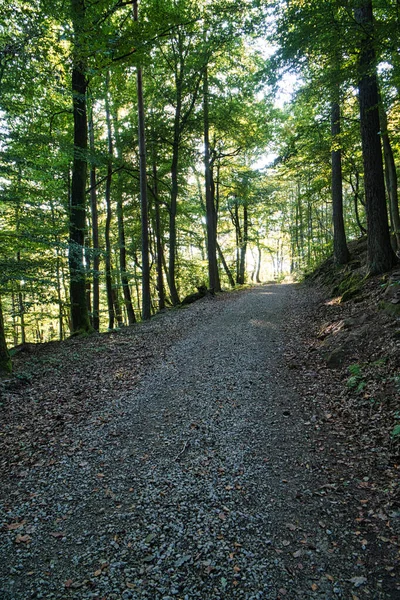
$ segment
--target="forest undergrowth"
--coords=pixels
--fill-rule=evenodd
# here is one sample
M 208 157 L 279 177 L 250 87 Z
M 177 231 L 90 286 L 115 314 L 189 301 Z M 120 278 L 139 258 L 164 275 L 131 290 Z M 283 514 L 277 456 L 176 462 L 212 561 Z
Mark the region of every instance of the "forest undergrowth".
M 301 311 L 292 315 L 286 325 L 288 332 L 297 332 L 293 337 L 293 344 L 286 354 L 286 361 L 293 374 L 300 394 L 312 404 L 318 417 L 314 426 L 318 433 L 319 445 L 315 448 L 316 456 L 335 440 L 329 451 L 331 455 L 326 466 L 332 483 L 328 487 L 334 490 L 344 486 L 358 505 L 358 516 L 354 525 L 354 534 L 368 550 L 369 560 L 380 566 L 383 579 L 392 579 L 394 598 L 399 591 L 398 581 L 400 548 L 399 540 L 400 496 L 400 273 L 399 266 L 383 276 L 367 277 L 365 273 L 366 253 L 365 239 L 350 244 L 352 259 L 346 267 L 336 268 L 331 257 L 306 279 L 306 287 L 319 297 L 319 301 L 307 303 L 306 297 Z

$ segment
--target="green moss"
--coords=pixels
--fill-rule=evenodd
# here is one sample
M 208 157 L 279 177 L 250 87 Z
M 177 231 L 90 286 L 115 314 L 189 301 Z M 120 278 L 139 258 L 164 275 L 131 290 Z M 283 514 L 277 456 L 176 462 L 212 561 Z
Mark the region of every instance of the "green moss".
M 0 377 L 4 377 L 10 375 L 12 371 L 12 362 L 10 357 L 5 357 L 0 363 Z
M 340 304 L 348 301 L 354 298 L 359 295 L 362 291 L 362 286 L 356 286 L 354 287 L 349 289 L 344 292 L 340 300 Z
M 400 316 L 400 303 L 398 304 L 394 304 L 390 302 L 387 302 L 383 300 L 379 302 L 379 308 L 392 315 L 396 316 Z

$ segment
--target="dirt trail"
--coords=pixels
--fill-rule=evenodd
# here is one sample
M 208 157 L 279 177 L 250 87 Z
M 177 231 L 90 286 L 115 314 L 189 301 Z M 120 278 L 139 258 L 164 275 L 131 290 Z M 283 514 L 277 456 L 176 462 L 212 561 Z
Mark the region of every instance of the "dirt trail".
M 201 322 L 185 326 L 191 307 L 182 312 L 182 332 L 161 363 L 153 366 L 131 392 L 116 391 L 104 399 L 104 409 L 69 433 L 74 442 L 51 468 L 34 469 L 15 489 L 15 498 L 1 516 L 8 526 L 0 538 L 0 596 L 1 600 L 50 599 L 188 599 L 296 599 L 307 598 L 379 599 L 396 598 L 367 570 L 365 556 L 370 550 L 352 533 L 351 520 L 357 515 L 346 492 L 330 481 L 321 456 L 336 449 L 317 440 L 314 426 L 316 415 L 298 396 L 283 356 L 291 341 L 283 326 L 290 311 L 296 310 L 297 292 L 290 286 L 269 285 L 230 295 L 224 302 L 202 299 Z M 26 495 L 21 501 L 21 485 Z

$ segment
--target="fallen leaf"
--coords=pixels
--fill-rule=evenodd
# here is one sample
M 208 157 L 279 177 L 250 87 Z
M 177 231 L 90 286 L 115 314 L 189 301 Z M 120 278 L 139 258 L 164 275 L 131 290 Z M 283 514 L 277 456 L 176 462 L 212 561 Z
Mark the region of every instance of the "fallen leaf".
M 21 535 L 19 533 L 16 537 L 15 542 L 18 543 L 29 543 L 32 541 L 32 537 L 28 535 Z
M 313 583 L 311 587 L 313 591 L 317 591 L 318 589 L 318 585 L 314 583 Z
M 13 524 L 6 525 L 6 528 L 11 531 L 11 530 L 15 530 L 21 528 L 27 522 L 24 520 L 20 522 L 11 523 Z
M 100 569 L 99 569 L 94 572 L 94 576 L 97 577 L 101 575 L 102 574 L 102 570 Z
M 71 587 L 71 586 L 73 582 L 73 580 L 71 579 L 68 579 L 66 582 L 65 580 L 64 587 L 68 588 Z
M 51 532 L 50 535 L 55 538 L 61 538 L 65 537 L 65 533 L 63 532 Z

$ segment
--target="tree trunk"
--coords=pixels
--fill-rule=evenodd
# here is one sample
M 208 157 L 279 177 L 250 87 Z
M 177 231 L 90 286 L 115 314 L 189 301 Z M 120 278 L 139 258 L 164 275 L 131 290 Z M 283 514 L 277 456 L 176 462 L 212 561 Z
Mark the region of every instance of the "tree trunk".
M 256 277 L 256 283 L 261 283 L 260 276 L 261 265 L 262 253 L 261 245 L 257 244 L 258 256 L 257 264 Z
M 165 298 L 163 272 L 163 249 L 161 229 L 160 210 L 160 204 L 158 194 L 158 180 L 156 160 L 154 155 L 153 160 L 153 189 L 154 199 L 155 221 L 156 252 L 157 254 L 156 258 L 157 270 L 157 282 L 158 300 L 159 298 L 158 307 L 159 311 L 164 310 L 165 306 Z
M 347 246 L 346 237 L 343 214 L 343 196 L 342 173 L 342 160 L 340 144 L 340 134 L 341 130 L 340 119 L 340 107 L 338 102 L 333 102 L 331 108 L 331 123 L 332 145 L 331 157 L 332 173 L 332 209 L 333 231 L 334 253 L 335 262 L 340 265 L 348 264 L 350 258 L 350 254 Z
M 380 102 L 380 116 L 381 134 L 383 145 L 385 164 L 386 185 L 389 198 L 390 211 L 394 235 L 395 234 L 396 250 L 400 250 L 400 218 L 399 211 L 398 188 L 398 181 L 396 167 L 392 148 L 388 132 L 388 126 L 386 113 L 381 100 Z
M 143 92 L 142 73 L 142 69 L 137 66 L 137 90 L 138 112 L 138 129 L 139 151 L 140 193 L 141 221 L 142 253 L 142 320 L 148 320 L 151 316 L 150 276 L 149 253 L 148 211 L 147 188 L 146 157 L 145 126 Z M 137 0 L 133 0 L 134 21 L 138 21 L 138 4 Z
M 124 213 L 121 172 L 118 172 L 117 179 L 117 211 L 118 233 L 119 260 L 121 283 L 128 324 L 130 326 L 136 323 L 136 319 L 133 305 L 131 292 L 128 275 L 127 266 L 126 240 L 124 218 Z M 119 133 L 118 108 L 114 104 L 113 116 L 114 128 L 114 132 L 116 143 L 116 153 L 120 163 L 122 160 L 122 154 L 121 143 Z
M 207 253 L 208 261 L 209 289 L 219 292 L 221 288 L 218 268 L 217 255 L 217 215 L 215 205 L 213 190 L 215 189 L 212 183 L 212 174 L 210 160 L 209 123 L 208 82 L 208 72 L 205 67 L 203 83 L 203 102 L 204 136 L 204 157 L 205 179 L 206 218 L 207 232 Z
M 229 281 L 231 287 L 234 288 L 235 286 L 235 282 L 233 276 L 229 267 L 226 261 L 219 244 L 217 240 L 216 242 L 216 246 L 218 253 L 220 259 L 224 269 Z
M 85 19 L 85 5 L 84 0 L 71 0 L 71 8 L 74 37 L 72 57 L 72 82 L 74 133 L 74 152 L 70 204 L 69 229 L 69 257 L 71 314 L 72 334 L 92 331 L 86 300 L 86 277 L 84 265 L 84 238 L 86 222 L 86 210 L 87 146 L 87 130 L 86 97 L 87 87 L 85 58 L 82 56 L 81 41 L 84 35 Z
M 113 147 L 110 112 L 109 105 L 109 72 L 107 72 L 106 77 L 105 104 L 108 144 L 107 174 L 105 192 L 106 210 L 105 237 L 105 267 L 106 289 L 108 312 L 108 329 L 112 330 L 114 326 L 114 320 L 115 316 L 114 307 L 114 300 L 112 278 L 111 251 L 110 234 L 112 216 L 111 203 L 112 166 L 113 156 Z
M 177 208 L 178 186 L 178 168 L 179 146 L 179 120 L 180 116 L 179 103 L 176 109 L 174 131 L 173 154 L 171 166 L 171 197 L 169 211 L 169 276 L 168 281 L 173 305 L 177 305 L 180 301 L 176 285 L 176 218 Z
M 379 107 L 378 89 L 376 71 L 376 60 L 374 46 L 374 33 L 372 1 L 366 0 L 354 12 L 356 22 L 360 25 L 360 33 L 361 39 L 358 62 L 359 74 L 359 101 L 363 158 L 367 222 L 367 241 L 368 267 L 371 274 L 379 274 L 391 269 L 396 264 L 397 259 L 391 245 L 385 196 L 385 189 L 380 134 Z
M 136 319 L 132 301 L 132 299 L 127 271 L 126 252 L 126 243 L 124 219 L 123 208 L 123 199 L 122 195 L 120 175 L 118 175 L 118 184 L 117 207 L 118 230 L 119 252 L 119 260 L 121 277 L 121 281 L 126 311 L 129 325 L 132 325 L 136 323 Z
M 245 278 L 246 256 L 248 236 L 248 209 L 245 204 L 243 207 L 243 237 L 241 241 L 240 248 L 240 260 L 239 271 L 238 284 L 245 284 Z
M 99 232 L 98 223 L 97 190 L 96 173 L 96 169 L 94 161 L 94 153 L 95 149 L 94 136 L 93 109 L 91 106 L 89 117 L 89 139 L 90 151 L 92 155 L 90 171 L 90 197 L 91 213 L 92 235 L 93 266 L 92 285 L 92 324 L 95 331 L 99 331 L 100 327 L 99 307 L 100 291 L 99 293 L 100 259 Z
M 12 369 L 12 365 L 9 353 L 7 348 L 5 336 L 4 324 L 2 310 L 1 301 L 0 304 L 0 377 L 8 375 Z

